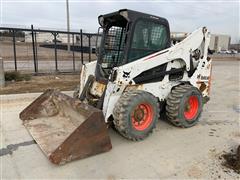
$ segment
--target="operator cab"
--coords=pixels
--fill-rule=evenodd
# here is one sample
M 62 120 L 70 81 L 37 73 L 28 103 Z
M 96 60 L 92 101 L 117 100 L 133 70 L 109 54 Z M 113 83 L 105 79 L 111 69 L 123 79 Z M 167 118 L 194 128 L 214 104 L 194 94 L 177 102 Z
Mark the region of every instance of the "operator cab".
M 123 9 L 116 12 L 104 15 L 100 15 L 98 18 L 100 26 L 102 30 L 102 34 L 99 34 L 101 40 L 99 49 L 98 50 L 98 61 L 96 71 L 96 77 L 104 78 L 104 79 L 108 78 L 111 72 L 112 68 L 120 66 L 129 63 L 146 56 L 156 52 L 170 47 L 170 34 L 169 25 L 167 20 L 163 18 L 134 11 L 126 9 Z

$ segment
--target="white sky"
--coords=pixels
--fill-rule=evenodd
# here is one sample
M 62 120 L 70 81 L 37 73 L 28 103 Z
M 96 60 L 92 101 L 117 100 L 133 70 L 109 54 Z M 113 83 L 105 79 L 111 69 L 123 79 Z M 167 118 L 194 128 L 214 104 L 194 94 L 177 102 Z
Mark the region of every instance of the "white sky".
M 86 32 L 96 32 L 99 25 L 97 19 L 99 15 L 125 8 L 139 11 L 167 18 L 169 22 L 171 31 L 185 32 L 190 32 L 201 26 L 206 26 L 212 33 L 219 34 L 227 34 L 232 36 L 232 43 L 236 43 L 240 41 L 240 35 L 239 28 L 240 24 L 239 20 L 240 14 L 239 10 L 240 4 L 239 0 L 226 1 L 216 0 L 203 0 L 197 1 L 187 0 L 175 1 L 169 0 L 161 1 L 153 0 L 149 1 L 137 0 L 125 1 L 127 0 L 119 1 L 100 1 L 92 0 L 94 1 L 69 0 L 70 6 L 70 16 L 71 30 L 78 31 L 82 28 Z M 0 20 L 2 25 L 17 25 L 29 27 L 32 23 L 36 27 L 60 29 L 66 29 L 66 4 L 65 0 L 0 0 Z

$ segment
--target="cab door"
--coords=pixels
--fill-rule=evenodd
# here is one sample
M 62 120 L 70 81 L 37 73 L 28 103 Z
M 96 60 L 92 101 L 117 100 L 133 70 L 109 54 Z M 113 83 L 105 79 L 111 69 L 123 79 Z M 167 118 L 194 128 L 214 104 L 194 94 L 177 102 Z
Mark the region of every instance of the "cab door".
M 150 19 L 146 19 L 142 18 L 138 20 L 137 20 L 134 26 L 133 31 L 132 38 L 131 40 L 127 58 L 128 62 L 131 62 L 161 50 L 168 48 L 170 45 L 170 38 L 169 27 L 157 21 Z

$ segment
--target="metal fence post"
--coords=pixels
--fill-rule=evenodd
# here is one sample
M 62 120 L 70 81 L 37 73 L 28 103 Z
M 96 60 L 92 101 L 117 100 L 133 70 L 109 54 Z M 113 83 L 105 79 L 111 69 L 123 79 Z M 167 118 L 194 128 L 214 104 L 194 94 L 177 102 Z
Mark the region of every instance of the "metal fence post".
M 55 70 L 58 71 L 58 67 L 57 56 L 57 37 L 56 39 L 57 33 L 54 33 L 54 42 L 55 56 Z
M 74 38 L 74 34 L 72 34 L 72 46 L 73 60 L 73 70 L 75 73 L 75 49 Z
M 13 45 L 14 59 L 15 71 L 17 71 L 17 66 L 16 53 L 16 40 L 15 36 L 16 38 L 15 30 L 12 30 L 13 40 Z
M 37 41 L 36 32 L 34 33 L 35 43 L 35 54 L 36 62 L 37 72 L 38 70 L 38 50 L 37 45 L 38 47 Z
M 37 73 L 38 72 L 37 67 L 36 59 L 35 48 L 35 43 L 34 32 L 33 25 L 31 25 L 31 29 L 32 39 L 32 46 L 33 54 L 34 68 L 35 73 Z
M 4 66 L 2 57 L 0 57 L 0 86 L 1 88 L 5 86 L 5 79 L 4 70 Z
M 89 40 L 88 38 L 89 42 L 88 41 L 89 44 L 89 62 L 91 62 L 91 56 L 92 52 L 91 43 L 91 35 L 88 36 Z
M 81 53 L 81 60 L 82 64 L 84 64 L 83 61 L 83 41 L 82 28 L 80 31 L 80 36 L 81 40 L 80 38 L 81 42 L 80 40 Z

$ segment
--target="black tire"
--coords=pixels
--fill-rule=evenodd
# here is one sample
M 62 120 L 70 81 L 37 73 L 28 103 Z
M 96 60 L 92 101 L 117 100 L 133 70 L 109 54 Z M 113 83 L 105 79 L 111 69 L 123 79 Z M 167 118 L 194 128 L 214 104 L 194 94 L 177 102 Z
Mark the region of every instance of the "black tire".
M 190 85 L 186 84 L 182 84 L 177 86 L 172 89 L 170 94 L 169 95 L 166 100 L 166 114 L 167 118 L 170 122 L 176 126 L 186 128 L 191 127 L 197 124 L 197 122 L 198 122 L 202 112 L 203 100 L 201 92 L 196 88 Z M 188 102 L 191 101 L 192 103 Z
M 138 90 L 133 90 L 135 91 L 130 91 L 123 94 L 120 98 L 115 107 L 113 111 L 113 118 L 114 118 L 113 122 L 116 129 L 121 135 L 128 139 L 135 141 L 143 140 L 145 138 L 151 133 L 156 126 L 156 124 L 159 118 L 159 113 L 160 111 L 158 102 L 156 97 L 151 94 L 147 92 Z

